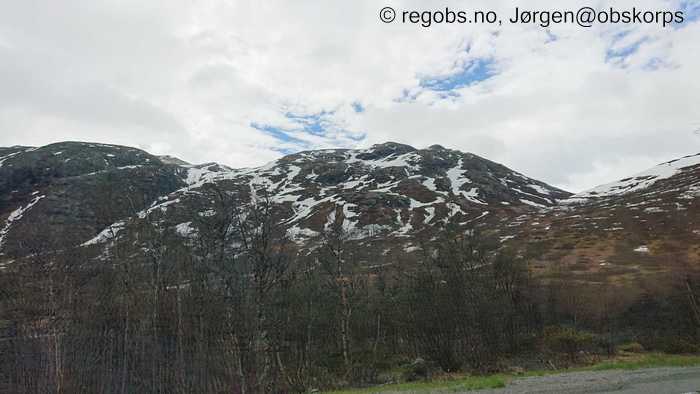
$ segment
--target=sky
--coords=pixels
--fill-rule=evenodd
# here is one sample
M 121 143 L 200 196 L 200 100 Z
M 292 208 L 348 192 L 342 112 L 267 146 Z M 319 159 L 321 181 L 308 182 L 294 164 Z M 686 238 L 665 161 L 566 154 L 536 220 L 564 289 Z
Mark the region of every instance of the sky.
M 18 1 L 0 0 L 0 146 L 23 145 L 37 146 L 59 141 L 78 140 L 135 146 L 156 154 L 169 154 L 194 163 L 215 161 L 234 167 L 254 167 L 296 151 L 327 148 L 363 148 L 390 140 L 422 148 L 435 144 L 477 154 L 547 183 L 576 192 L 634 174 L 661 162 L 700 151 L 700 0 L 589 1 L 593 8 L 684 10 L 687 21 L 675 26 L 606 24 L 584 29 L 575 25 L 492 25 L 435 24 L 428 28 L 413 24 L 381 23 L 378 12 L 386 5 L 400 10 L 495 10 L 504 20 L 510 17 L 515 6 L 546 10 L 577 8 L 581 1 L 331 0 L 130 1 Z

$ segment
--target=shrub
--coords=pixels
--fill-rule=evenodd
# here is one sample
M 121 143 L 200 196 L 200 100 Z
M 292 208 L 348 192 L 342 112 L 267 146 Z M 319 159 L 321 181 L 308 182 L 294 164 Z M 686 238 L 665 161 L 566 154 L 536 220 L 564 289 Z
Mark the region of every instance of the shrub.
M 407 367 L 404 373 L 404 379 L 407 381 L 427 380 L 431 378 L 432 375 L 435 368 L 431 363 L 421 358 L 417 358 L 409 365 Z
M 625 343 L 618 346 L 617 349 L 620 351 L 634 353 L 641 353 L 645 351 L 645 350 L 644 346 L 637 342 L 628 342 L 630 343 Z
M 594 345 L 594 337 L 592 334 L 566 327 L 549 327 L 545 329 L 545 342 L 546 346 L 550 351 L 558 353 L 564 353 L 568 355 L 572 361 L 575 360 L 577 353 L 588 350 Z
M 666 353 L 673 354 L 681 354 L 700 353 L 700 347 L 697 343 L 692 341 L 685 338 L 667 338 L 662 342 L 661 346 L 661 350 Z

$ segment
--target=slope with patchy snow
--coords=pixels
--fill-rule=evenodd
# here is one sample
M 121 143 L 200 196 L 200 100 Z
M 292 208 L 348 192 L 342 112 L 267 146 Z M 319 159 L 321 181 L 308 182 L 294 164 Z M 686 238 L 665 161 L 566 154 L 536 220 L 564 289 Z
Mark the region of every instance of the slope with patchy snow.
M 229 196 L 240 206 L 254 201 L 269 200 L 280 208 L 281 218 L 291 238 L 300 243 L 317 236 L 335 220 L 341 220 L 354 239 L 377 238 L 411 238 L 422 232 L 451 223 L 466 225 L 483 220 L 487 215 L 508 210 L 531 210 L 554 205 L 559 198 L 566 198 L 569 194 L 472 154 L 436 147 L 420 150 L 403 144 L 387 143 L 360 150 L 338 149 L 302 152 L 284 157 L 261 167 L 235 170 L 218 164 L 182 165 L 186 186 L 155 201 L 151 208 L 138 215 L 146 218 L 153 209 L 171 220 L 171 225 L 179 234 L 184 222 L 189 224 L 187 234 L 196 233 L 197 219 L 216 209 L 215 202 L 222 195 Z M 89 241 L 93 243 L 109 240 L 114 228 L 123 231 L 122 219 Z
M 567 201 L 573 203 L 627 194 L 645 190 L 661 180 L 668 179 L 685 171 L 689 171 L 700 166 L 700 152 L 699 154 L 687 156 L 661 164 L 631 177 L 607 184 L 599 186 L 587 191 L 576 194 Z

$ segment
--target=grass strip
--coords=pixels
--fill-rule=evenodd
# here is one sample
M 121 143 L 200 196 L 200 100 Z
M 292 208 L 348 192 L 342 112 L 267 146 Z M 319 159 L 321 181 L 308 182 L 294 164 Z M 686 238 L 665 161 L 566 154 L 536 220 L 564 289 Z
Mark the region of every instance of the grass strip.
M 334 391 L 327 393 L 340 394 L 392 393 L 426 393 L 443 392 L 447 393 L 460 391 L 502 388 L 514 379 L 525 377 L 531 377 L 562 373 L 584 371 L 602 371 L 619 369 L 626 370 L 661 367 L 687 367 L 700 365 L 700 355 L 673 355 L 657 353 L 647 353 L 622 356 L 589 366 L 577 368 L 556 370 L 538 370 L 528 371 L 523 374 L 516 375 L 510 374 L 498 374 L 482 376 L 466 376 L 422 382 L 412 382 L 392 384 L 365 388 Z

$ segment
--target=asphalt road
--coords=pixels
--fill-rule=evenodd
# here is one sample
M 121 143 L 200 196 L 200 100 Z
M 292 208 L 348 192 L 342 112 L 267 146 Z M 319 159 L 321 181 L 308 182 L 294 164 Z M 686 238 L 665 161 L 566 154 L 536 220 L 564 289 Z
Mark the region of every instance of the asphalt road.
M 686 368 L 653 368 L 629 371 L 619 370 L 568 373 L 538 377 L 531 377 L 513 380 L 506 388 L 494 390 L 483 390 L 476 392 L 480 394 L 531 393 L 604 393 L 626 394 L 630 393 L 653 394 L 673 394 L 700 393 L 700 367 L 688 367 Z

